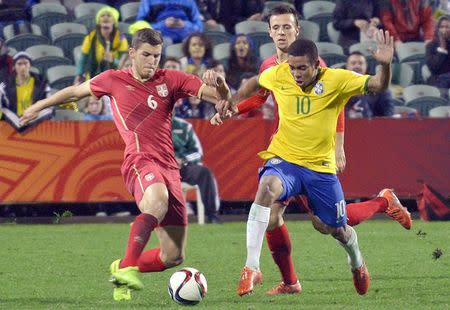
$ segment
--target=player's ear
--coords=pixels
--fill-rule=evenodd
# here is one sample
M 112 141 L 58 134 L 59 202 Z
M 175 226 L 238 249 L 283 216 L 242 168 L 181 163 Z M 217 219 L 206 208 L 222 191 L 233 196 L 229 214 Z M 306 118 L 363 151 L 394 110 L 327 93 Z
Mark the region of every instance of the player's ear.
M 134 58 L 136 55 L 136 49 L 132 47 L 130 47 L 129 50 L 129 54 L 130 58 Z

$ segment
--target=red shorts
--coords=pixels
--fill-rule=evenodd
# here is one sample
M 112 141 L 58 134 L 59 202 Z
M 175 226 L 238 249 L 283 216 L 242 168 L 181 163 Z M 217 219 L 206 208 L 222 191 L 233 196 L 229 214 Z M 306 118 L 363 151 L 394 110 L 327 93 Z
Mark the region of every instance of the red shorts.
M 142 199 L 146 188 L 155 183 L 164 183 L 168 189 L 169 197 L 167 214 L 158 226 L 167 226 L 171 225 L 180 226 L 186 226 L 188 222 L 184 196 L 183 197 L 181 186 L 181 177 L 178 169 L 170 169 L 162 166 L 152 159 L 143 154 L 135 154 L 127 156 L 122 166 L 122 174 L 128 191 L 134 196 L 135 200 L 138 205 Z

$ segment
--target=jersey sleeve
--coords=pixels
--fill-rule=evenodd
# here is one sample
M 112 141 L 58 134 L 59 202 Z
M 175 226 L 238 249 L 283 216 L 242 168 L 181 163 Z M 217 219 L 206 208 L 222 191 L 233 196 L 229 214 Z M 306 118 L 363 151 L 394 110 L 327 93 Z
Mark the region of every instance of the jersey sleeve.
M 181 98 L 190 97 L 198 97 L 201 95 L 200 91 L 202 87 L 203 83 L 199 77 L 180 71 L 171 70 L 171 78 L 174 83 L 174 89 L 175 95 L 174 99 L 175 101 Z
M 337 121 L 336 132 L 344 132 L 345 130 L 345 113 L 342 109 L 338 117 Z
M 89 81 L 90 85 L 91 92 L 95 97 L 99 98 L 103 96 L 104 95 L 109 95 L 111 92 L 112 78 L 112 74 L 115 70 L 108 70 L 99 74 L 94 77 Z
M 338 77 L 340 82 L 340 89 L 343 96 L 348 98 L 355 95 L 366 94 L 367 92 L 368 83 L 370 76 L 368 75 L 362 75 L 355 72 L 343 69 L 335 69 L 339 71 Z
M 259 85 L 264 88 L 273 91 L 274 87 L 275 89 L 276 77 L 277 67 L 272 67 L 265 70 L 259 75 L 258 80 Z
M 265 103 L 270 93 L 270 92 L 262 88 L 260 88 L 258 92 L 254 95 L 242 101 L 237 104 L 238 114 L 243 114 L 260 107 Z

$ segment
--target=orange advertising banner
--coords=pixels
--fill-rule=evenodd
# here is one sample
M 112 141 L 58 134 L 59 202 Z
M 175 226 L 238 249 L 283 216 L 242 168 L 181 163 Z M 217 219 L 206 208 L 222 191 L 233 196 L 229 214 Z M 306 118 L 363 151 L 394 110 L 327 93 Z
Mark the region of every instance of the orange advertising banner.
M 124 145 L 113 122 L 46 121 L 24 133 L 17 133 L 8 123 L 0 122 L 0 202 L 67 202 L 120 201 L 132 200 L 124 185 L 120 172 Z M 419 189 L 418 180 L 424 180 L 446 196 L 450 196 L 450 119 L 403 120 L 380 119 L 376 120 L 351 120 L 346 123 L 346 141 L 347 169 L 340 177 L 346 197 L 371 197 L 384 187 L 394 187 L 401 197 L 415 197 Z M 191 120 L 202 143 L 204 154 L 204 163 L 211 168 L 217 179 L 222 200 L 252 200 L 256 191 L 258 167 L 262 164 L 256 153 L 265 148 L 270 140 L 273 127 L 273 122 L 258 119 L 231 120 L 218 127 L 213 127 L 205 120 Z

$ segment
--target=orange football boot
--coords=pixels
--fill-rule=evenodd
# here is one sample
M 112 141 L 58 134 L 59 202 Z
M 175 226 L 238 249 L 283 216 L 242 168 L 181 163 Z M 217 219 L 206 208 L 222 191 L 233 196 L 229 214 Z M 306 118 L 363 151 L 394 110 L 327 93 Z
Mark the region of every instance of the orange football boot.
M 237 295 L 241 296 L 252 293 L 253 291 L 254 285 L 258 284 L 262 284 L 262 275 L 261 271 L 257 270 L 254 270 L 249 267 L 245 266 L 242 271 L 241 274 L 237 290 Z
M 297 294 L 301 293 L 302 289 L 302 288 L 299 281 L 292 285 L 286 284 L 283 281 L 276 286 L 270 289 L 266 292 L 267 295 L 271 295 L 290 294 Z
M 401 204 L 399 200 L 395 194 L 392 189 L 383 189 L 378 195 L 378 197 L 383 197 L 387 199 L 388 203 L 388 207 L 385 212 L 387 215 L 402 225 L 405 229 L 409 230 L 412 225 L 412 221 L 411 216 L 407 209 L 403 206 Z
M 353 276 L 353 280 L 355 288 L 358 293 L 358 294 L 363 295 L 367 293 L 370 283 L 370 276 L 367 268 L 364 262 L 363 265 L 360 267 L 352 270 Z

